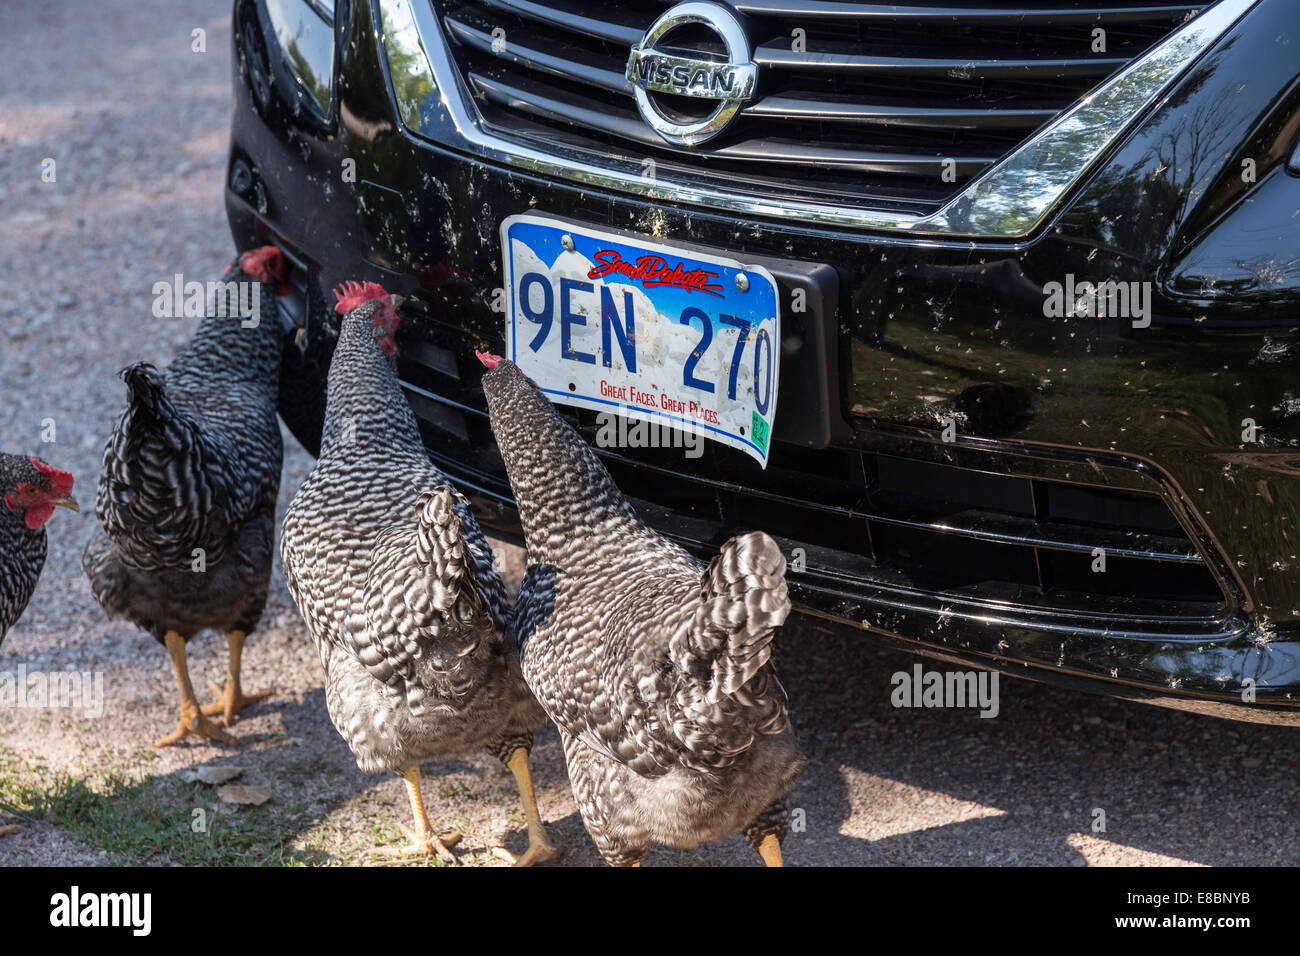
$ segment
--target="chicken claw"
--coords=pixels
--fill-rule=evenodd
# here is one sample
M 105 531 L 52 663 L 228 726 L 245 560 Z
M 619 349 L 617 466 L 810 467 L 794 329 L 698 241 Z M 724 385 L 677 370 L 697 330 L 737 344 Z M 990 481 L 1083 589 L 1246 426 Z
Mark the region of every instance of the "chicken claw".
M 529 751 L 524 748 L 517 748 L 506 763 L 515 779 L 525 813 L 529 836 L 529 846 L 524 855 L 516 860 L 511 854 L 511 864 L 518 867 L 527 867 L 556 860 L 563 855 L 563 850 L 551 844 L 538 809 L 529 763 Z
M 401 858 L 436 855 L 443 863 L 450 865 L 458 865 L 459 860 L 450 849 L 462 841 L 462 833 L 454 830 L 441 834 L 429 833 L 421 835 L 418 831 L 398 823 L 398 828 L 409 841 L 408 845 L 401 847 L 385 847 L 376 849 L 377 854 L 384 857 Z
M 213 696 L 217 698 L 216 702 L 201 709 L 206 716 L 221 716 L 226 727 L 230 727 L 233 723 L 234 717 L 250 704 L 274 694 L 273 689 L 247 695 L 243 693 L 240 679 L 243 647 L 246 637 L 244 632 L 236 630 L 227 634 L 229 662 L 225 691 L 218 690 L 214 683 L 209 682 L 208 686 Z
M 224 691 L 218 688 L 213 682 L 209 681 L 208 686 L 211 693 L 218 698 L 215 702 L 202 708 L 202 713 L 208 716 L 221 716 L 223 724 L 228 727 L 232 725 L 234 717 L 250 704 L 274 695 L 276 690 L 271 689 L 247 695 L 243 693 L 237 682 L 233 683 L 228 682 Z
M 217 724 L 211 721 L 200 712 L 187 716 L 183 709 L 181 719 L 177 729 L 170 734 L 154 743 L 155 749 L 173 745 L 190 735 L 211 739 L 230 745 L 238 746 L 238 740 Z
M 512 860 L 512 865 L 516 867 L 529 867 L 550 862 L 557 860 L 563 856 L 563 849 L 550 844 L 531 843 L 523 855 Z
M 190 734 L 232 745 L 238 745 L 237 739 L 205 716 L 197 701 L 190 679 L 187 664 L 185 640 L 174 631 L 168 631 L 164 642 L 171 656 L 181 696 L 181 715 L 177 730 L 153 744 L 157 748 L 174 745 Z
M 462 836 L 458 830 L 439 835 L 434 832 L 424 807 L 421 791 L 419 765 L 415 764 L 407 768 L 401 775 L 405 784 L 411 805 L 415 827 L 411 828 L 398 824 L 399 828 L 411 842 L 408 846 L 399 848 L 381 848 L 377 851 L 380 855 L 401 857 L 435 855 L 445 863 L 455 866 L 459 861 L 449 848 L 459 842 Z

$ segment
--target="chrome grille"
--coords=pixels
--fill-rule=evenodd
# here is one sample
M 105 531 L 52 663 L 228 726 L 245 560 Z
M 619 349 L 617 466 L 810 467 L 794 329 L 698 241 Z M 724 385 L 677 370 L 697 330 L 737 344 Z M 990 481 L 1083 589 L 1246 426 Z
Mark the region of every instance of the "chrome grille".
M 677 147 L 662 140 L 638 114 L 624 70 L 630 47 L 671 3 L 657 0 L 602 3 L 586 0 L 432 0 L 463 78 L 486 125 L 494 132 L 597 163 L 614 161 L 640 163 L 653 175 L 678 181 L 709 180 L 736 192 L 926 215 L 1060 113 L 1208 4 L 1139 0 L 1109 3 L 1055 2 L 1050 3 L 917 0 L 907 4 L 833 2 L 829 0 L 739 0 L 730 6 L 744 15 L 760 78 L 758 93 L 724 134 L 702 146 Z M 706 55 L 719 52 L 700 41 L 689 52 Z M 1105 31 L 1105 49 L 1094 52 L 1097 28 Z

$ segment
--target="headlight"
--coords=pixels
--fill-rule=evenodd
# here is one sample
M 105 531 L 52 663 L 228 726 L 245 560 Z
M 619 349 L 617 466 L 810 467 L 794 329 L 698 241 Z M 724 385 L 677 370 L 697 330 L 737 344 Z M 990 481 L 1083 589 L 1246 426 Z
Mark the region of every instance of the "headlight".
M 280 68 L 294 81 L 300 102 L 324 118 L 328 116 L 331 108 L 333 88 L 334 29 L 333 3 L 322 0 L 264 0 L 266 12 L 280 55 Z

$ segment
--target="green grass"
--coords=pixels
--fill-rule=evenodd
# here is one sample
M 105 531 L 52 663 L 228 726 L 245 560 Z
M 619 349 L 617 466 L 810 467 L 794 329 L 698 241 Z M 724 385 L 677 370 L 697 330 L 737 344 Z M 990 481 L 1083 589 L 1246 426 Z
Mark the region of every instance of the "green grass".
M 214 787 L 180 780 L 178 776 L 149 776 L 137 782 L 114 772 L 83 780 L 66 773 L 39 773 L 0 755 L 0 810 L 28 819 L 48 821 L 77 842 L 106 853 L 106 865 L 216 865 L 223 866 L 313 864 L 326 862 L 325 855 L 313 850 L 298 850 L 289 845 L 292 835 L 308 824 L 302 806 L 233 807 L 223 813 Z

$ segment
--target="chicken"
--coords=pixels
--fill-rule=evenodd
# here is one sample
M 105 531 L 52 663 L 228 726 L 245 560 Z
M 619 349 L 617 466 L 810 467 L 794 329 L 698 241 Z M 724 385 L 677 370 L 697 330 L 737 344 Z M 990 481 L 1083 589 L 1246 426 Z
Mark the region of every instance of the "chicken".
M 449 847 L 460 834 L 437 835 L 427 816 L 420 789 L 420 763 L 460 758 L 483 746 L 507 765 L 516 779 L 528 825 L 529 848 L 518 864 L 531 865 L 559 855 L 548 839 L 536 805 L 528 760 L 533 734 L 546 719 L 517 672 L 508 667 L 504 631 L 510 604 L 491 551 L 467 503 L 428 459 L 414 417 L 396 379 L 393 361 L 398 318 L 386 292 L 375 283 L 348 283 L 338 294 L 337 311 L 344 315 L 328 378 L 325 424 L 320 458 L 291 503 L 282 529 L 281 556 L 290 590 L 317 647 L 325 670 L 327 712 L 364 772 L 393 771 L 404 778 L 414 820 L 410 846 L 382 852 L 392 855 L 431 855 L 454 863 Z
M 492 427 L 517 503 L 526 540 L 528 564 L 510 628 L 525 680 L 561 733 L 575 800 L 596 846 L 610 865 L 638 865 L 653 842 L 689 848 L 740 831 L 768 866 L 781 866 L 780 845 L 787 830 L 787 801 L 803 764 L 788 718 L 786 697 L 770 659 L 774 637 L 789 612 L 783 555 L 772 538 L 758 531 L 730 539 L 707 567 L 644 525 L 586 443 L 512 362 L 480 354 L 489 371 L 483 378 Z
M 259 306 L 255 318 L 219 314 L 233 309 L 210 307 L 192 339 L 164 372 L 140 362 L 121 371 L 130 399 L 106 446 L 95 508 L 101 525 L 86 547 L 82 562 L 96 599 L 110 617 L 123 617 L 153 634 L 169 651 L 180 693 L 180 726 L 154 746 L 173 745 L 191 734 L 233 745 L 237 740 L 225 729 L 246 706 L 273 692 L 244 693 L 241 682 L 242 651 L 265 607 L 274 551 L 275 512 L 283 453 L 276 412 L 282 336 L 274 305 L 284 271 L 283 254 L 269 246 L 243 253 L 225 275 L 226 282 L 249 283 L 246 298 Z M 210 685 L 217 702 L 200 707 L 189 676 L 185 643 L 206 628 L 225 632 L 230 662 L 224 691 Z
M 0 643 L 27 606 L 44 566 L 47 553 L 47 539 L 44 527 L 57 506 L 80 510 L 71 493 L 74 481 L 72 474 L 56 469 L 38 458 L 0 453 L 0 545 Z

